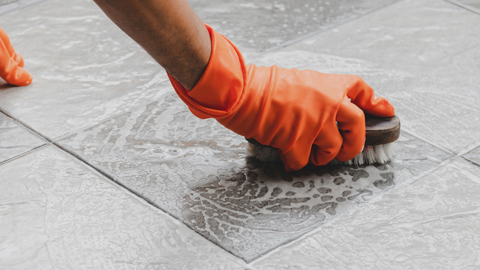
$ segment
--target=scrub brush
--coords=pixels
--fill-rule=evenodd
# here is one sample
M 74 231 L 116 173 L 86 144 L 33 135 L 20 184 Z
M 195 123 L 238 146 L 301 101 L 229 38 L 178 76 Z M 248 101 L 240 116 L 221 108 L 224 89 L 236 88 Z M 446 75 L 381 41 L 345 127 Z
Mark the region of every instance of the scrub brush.
M 393 158 L 394 154 L 394 142 L 399 138 L 400 132 L 400 121 L 397 116 L 389 117 L 378 117 L 366 114 L 365 113 L 366 133 L 366 140 L 364 148 L 362 152 L 352 159 L 345 162 L 340 162 L 334 159 L 328 164 L 364 165 L 362 164 L 385 164 Z M 280 158 L 276 153 L 276 149 L 270 146 L 266 146 L 258 143 L 255 139 L 251 138 L 246 140 L 249 142 L 247 148 L 248 154 L 264 162 L 281 162 Z

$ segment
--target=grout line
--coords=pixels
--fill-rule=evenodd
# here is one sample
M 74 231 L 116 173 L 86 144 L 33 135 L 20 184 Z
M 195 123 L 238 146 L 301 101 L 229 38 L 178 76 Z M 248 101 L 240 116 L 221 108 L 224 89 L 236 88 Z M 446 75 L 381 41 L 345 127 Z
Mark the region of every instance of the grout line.
M 456 154 L 449 149 L 439 145 L 437 145 L 414 133 L 404 129 L 402 131 L 447 153 L 452 155 L 450 157 L 428 170 L 423 172 L 407 181 L 400 183 L 400 187 L 411 184 L 415 182 L 443 166 L 451 162 L 456 158 L 474 149 L 480 145 L 476 146 L 471 149 L 458 154 Z M 260 53 L 252 57 L 253 59 L 261 57 L 267 54 L 284 48 L 323 32 L 354 20 L 375 11 L 397 3 L 399 2 L 395 2 L 369 11 L 359 16 L 342 21 L 337 24 L 331 26 L 308 34 L 299 38 L 289 41 Z M 316 228 L 285 244 L 280 245 L 259 257 L 249 262 L 248 265 L 251 265 L 275 253 L 307 238 L 323 229 L 324 226 L 336 219 L 332 219 L 326 223 Z M 374 197 L 372 200 L 366 202 L 343 214 L 344 215 L 352 211 L 357 211 L 376 201 L 385 194 L 391 193 L 391 190 Z M 464 8 L 470 9 L 469 8 L 460 4 Z M 449 1 L 455 4 L 454 0 Z M 469 9 L 472 11 L 476 12 L 477 11 Z M 473 163 L 479 166 L 480 164 Z
M 59 144 L 55 143 L 52 143 L 52 145 L 63 152 L 64 152 L 72 157 L 76 160 L 83 164 L 87 167 L 91 169 L 91 170 L 115 183 L 115 185 L 119 186 L 126 190 L 130 193 L 140 198 L 149 204 L 153 206 L 158 209 L 162 210 L 162 212 L 166 212 L 164 210 L 159 207 L 158 207 L 150 200 L 141 196 L 142 195 L 138 193 L 131 189 L 127 187 L 123 184 L 115 180 L 113 176 L 99 168 L 89 163 L 83 158 L 72 151 L 70 151 Z
M 305 35 L 283 43 L 252 56 L 252 60 L 263 56 L 267 54 L 287 47 L 309 38 L 318 34 L 334 28 L 355 20 L 365 16 L 369 14 L 387 7 L 401 2 L 401 0 L 395 1 L 391 3 L 370 9 L 361 14 L 360 15 L 348 18 L 337 23 L 326 27 L 322 29 L 309 33 Z
M 306 239 L 324 229 L 322 228 L 336 220 L 340 217 L 363 209 L 368 205 L 370 205 L 378 200 L 385 195 L 390 193 L 395 188 L 393 188 L 383 193 L 382 193 L 368 201 L 355 205 L 354 206 L 335 218 L 330 220 L 326 222 L 306 233 L 284 244 L 278 246 L 266 253 L 261 256 L 256 258 L 247 264 L 250 265 L 267 258 L 271 255 L 282 250 L 287 248 Z M 453 156 L 445 160 L 428 170 L 421 173 L 420 174 L 409 179 L 409 181 L 405 181 L 396 186 L 396 190 L 405 186 L 412 184 L 426 176 L 439 168 L 444 166 L 452 161 L 457 156 Z
M 410 181 L 406 181 L 399 184 L 398 187 L 403 187 L 403 186 L 412 184 L 430 174 L 434 171 L 450 163 L 455 159 L 458 157 L 456 156 L 452 156 L 444 160 L 428 170 L 422 172 L 416 176 L 411 178 Z M 371 199 L 373 200 L 366 202 L 368 203 L 376 201 L 376 199 L 384 194 L 386 194 L 390 192 L 391 191 L 387 191 L 386 193 L 381 194 L 381 195 L 374 198 Z
M 445 152 L 454 156 L 455 157 L 460 157 L 474 150 L 479 147 L 480 147 L 480 143 L 466 149 L 461 152 L 456 153 L 451 150 L 440 145 L 435 144 L 419 135 L 408 130 L 402 129 L 402 132 L 404 132 L 420 140 L 437 148 Z
M 157 98 L 158 99 L 152 99 L 144 103 L 138 104 L 129 108 L 128 110 L 119 113 L 98 121 L 98 122 L 91 125 L 87 125 L 67 132 L 63 134 L 57 136 L 52 139 L 52 143 L 55 143 L 68 137 L 78 133 L 78 132 L 87 130 L 94 127 L 102 124 L 107 122 L 111 120 L 122 116 L 129 113 L 135 112 L 136 110 L 153 103 L 158 102 L 159 102 L 161 98 L 165 96 L 165 95 L 172 94 L 173 88 L 166 91 Z M 170 82 L 166 79 L 158 83 L 163 84 L 167 82 Z
M 297 243 L 304 240 L 312 235 L 317 233 L 322 230 L 325 225 L 329 224 L 335 220 L 339 217 L 362 209 L 374 202 L 380 199 L 383 195 L 388 194 L 393 190 L 393 188 L 383 193 L 382 193 L 368 201 L 354 206 L 335 218 L 330 220 L 316 228 L 315 228 L 308 232 L 290 241 L 280 245 L 258 257 L 248 263 L 250 265 L 255 263 L 279 251 Z M 425 140 L 421 137 L 413 133 L 408 131 L 402 130 L 404 132 L 424 142 L 429 144 L 434 147 L 446 152 L 451 155 L 451 156 L 437 164 L 437 165 L 403 182 L 396 185 L 396 190 L 405 186 L 412 184 L 438 169 L 453 161 L 453 160 L 459 156 L 453 153 L 449 150 L 431 143 Z
M 112 176 L 100 169 L 92 165 L 78 155 L 66 149 L 60 145 L 48 138 L 44 136 L 40 133 L 23 122 L 13 117 L 4 111 L 0 109 L 0 113 L 2 113 L 16 123 L 31 132 L 35 135 L 47 141 L 43 144 L 19 155 L 1 162 L 0 163 L 2 165 L 11 161 L 15 160 L 28 154 L 49 146 L 53 146 L 65 153 L 69 155 L 79 162 L 83 163 L 86 167 L 100 175 L 107 178 L 116 185 L 121 187 L 132 194 L 138 199 L 142 200 L 165 213 L 169 216 L 178 221 L 179 220 L 170 215 L 169 213 L 158 207 L 151 201 L 143 197 L 136 192 L 128 188 L 124 185 L 116 181 L 113 176 Z M 115 117 L 108 117 L 110 118 L 100 122 L 102 123 L 109 120 Z M 124 114 L 129 112 L 125 112 L 115 116 L 117 117 Z M 75 131 L 82 130 L 83 129 L 79 129 Z M 61 137 L 65 137 L 63 134 L 60 138 Z
M 320 226 L 309 231 L 301 235 L 294 239 L 281 244 L 267 252 L 247 263 L 248 266 L 252 266 L 256 263 L 263 259 L 267 258 L 271 255 L 282 249 L 288 248 L 289 246 L 293 245 L 314 234 L 318 231 L 324 226 L 330 223 L 334 219 L 332 219 L 320 225 Z
M 458 156 L 462 156 L 470 152 L 475 150 L 475 149 L 480 147 L 480 144 L 476 144 L 478 145 L 474 145 L 473 147 L 466 149 L 468 150 L 464 150 L 464 151 L 459 153 Z
M 109 121 L 113 119 L 121 116 L 128 113 L 130 113 L 133 111 L 127 111 L 111 116 L 99 121 L 99 122 L 72 130 L 57 136 L 52 139 L 51 140 L 52 143 L 55 143 L 59 141 L 69 137 L 70 136 L 77 134 L 82 131 L 88 130 L 90 128 L 100 125 Z
M 476 8 L 470 6 L 459 2 L 455 0 L 445 0 L 443 1 L 448 2 L 452 4 L 460 7 L 477 14 L 480 14 L 480 10 Z
M 455 156 L 457 156 L 457 154 L 451 150 L 440 145 L 435 144 L 419 135 L 407 129 L 403 128 L 402 130 L 401 128 L 401 132 L 404 132 L 411 136 L 412 136 L 424 142 L 449 154 Z
M 479 163 L 475 161 L 473 161 L 463 156 L 460 158 L 462 158 L 473 165 L 480 167 L 480 163 Z
M 185 226 L 194 233 L 205 239 L 207 241 L 223 250 L 227 253 L 242 261 L 246 264 L 247 263 L 244 258 L 239 257 L 223 247 L 215 243 L 194 229 L 189 226 L 181 220 L 174 216 L 169 212 L 161 207 L 157 205 L 152 201 L 144 197 L 139 193 L 120 182 L 115 180 L 115 178 L 106 172 L 99 168 L 89 163 L 84 159 L 80 156 L 56 143 L 50 144 L 70 156 L 74 159 L 81 163 L 92 171 L 103 177 L 107 178 L 112 184 L 122 189 L 131 195 L 139 201 L 145 204 L 150 206 L 164 214 L 174 221 L 179 223 Z
M 50 145 L 51 145 L 52 141 L 45 137 L 41 134 L 21 121 L 18 120 L 13 117 L 7 113 L 0 109 L 0 113 L 4 115 L 16 124 L 22 128 L 27 130 L 29 132 L 34 134 L 31 134 L 39 139 L 44 141 L 44 143 L 35 147 L 32 148 L 11 158 L 9 158 L 0 162 L 0 166 L 25 156 L 31 153 L 41 149 Z
M 466 157 L 465 155 L 469 153 L 470 152 L 474 151 L 475 149 L 480 148 L 480 144 L 473 146 L 471 149 L 467 150 L 460 154 L 459 155 L 460 157 L 469 162 L 477 166 L 480 166 L 480 163 L 477 162 L 472 160 L 471 159 Z
M 118 187 L 120 187 L 138 200 L 153 207 L 173 220 L 182 224 L 192 231 L 194 233 L 198 235 L 227 253 L 242 261 L 246 264 L 247 263 L 245 259 L 234 254 L 230 251 L 212 241 L 204 236 L 164 209 L 156 205 L 150 200 L 119 182 L 115 180 L 115 178 L 109 174 L 89 163 L 83 158 L 72 151 L 66 149 L 56 142 L 58 140 L 67 137 L 67 134 L 57 137 L 56 141 L 54 141 L 44 136 L 31 127 L 0 109 L 0 112 L 18 124 L 46 141 L 46 143 L 42 145 L 0 163 L 2 165 L 9 162 L 41 149 L 45 147 L 52 146 L 69 155 L 75 160 L 83 164 L 92 171 L 110 180 L 111 183 Z M 131 112 L 127 111 L 118 115 L 110 117 L 92 126 L 92 127 L 124 114 Z M 76 130 L 84 130 L 91 127 L 88 127 Z M 139 105 L 134 107 L 139 107 L 143 105 Z
M 456 158 L 461 156 L 480 146 L 480 144 L 470 149 L 457 154 L 456 154 L 449 149 L 439 145 L 437 145 L 414 133 L 404 129 L 402 131 L 445 152 L 452 155 L 452 156 L 441 162 L 429 170 L 423 172 L 407 181 L 400 184 L 401 187 L 408 184 L 412 184 L 422 178 L 441 167 L 451 162 Z M 336 27 L 362 17 L 368 14 L 391 5 L 398 3 L 397 1 L 368 11 L 362 15 L 352 18 L 347 19 L 336 24 L 289 41 L 260 53 L 252 57 L 252 59 L 258 58 L 275 51 L 282 49 L 311 37 L 320 33 Z M 249 262 L 248 265 L 251 265 L 265 258 L 281 249 L 297 243 L 321 230 L 323 226 L 332 222 L 334 218 L 326 223 L 311 231 L 306 233 L 295 239 L 285 244 L 280 245 L 259 257 Z M 388 191 L 372 199 L 352 209 L 356 211 L 377 200 L 385 194 L 391 193 Z M 478 10 L 469 7 L 453 0 L 445 0 L 474 12 L 480 14 Z M 469 161 L 478 166 L 480 165 L 467 159 Z
M 47 147 L 52 146 L 72 157 L 76 161 L 81 163 L 93 172 L 100 176 L 107 178 L 110 183 L 128 193 L 138 201 L 164 214 L 173 221 L 183 225 L 197 235 L 203 238 L 208 242 L 224 251 L 234 257 L 240 260 L 248 267 L 247 263 L 244 258 L 239 257 L 223 247 L 215 243 L 180 220 L 164 209 L 156 205 L 150 200 L 144 197 L 140 194 L 121 183 L 115 180 L 115 178 L 109 174 L 89 163 L 80 156 L 71 151 L 68 150 L 57 143 L 45 137 L 41 134 L 21 121 L 14 118 L 10 115 L 1 110 L 0 113 L 2 113 L 13 121 L 46 141 L 45 143 L 10 159 L 0 162 L 0 165 L 5 164 Z M 110 117 L 100 123 L 110 120 L 115 117 L 128 113 L 127 111 L 118 115 Z
M 50 143 L 46 142 L 45 143 L 39 146 L 33 148 L 29 150 L 11 158 L 5 160 L 1 162 L 0 161 L 0 166 L 18 159 L 23 157 L 29 154 L 40 150 L 51 145 Z
M 159 96 L 158 99 L 154 99 L 147 101 L 149 102 L 139 104 L 132 107 L 128 110 L 108 117 L 100 120 L 96 123 L 82 127 L 71 130 L 67 132 L 54 137 L 50 138 L 36 130 L 24 122 L 14 117 L 6 112 L 0 108 L 0 113 L 4 114 L 18 124 L 26 128 L 37 136 L 42 138 L 48 142 L 51 143 L 57 142 L 70 136 L 81 131 L 83 131 L 93 127 L 99 125 L 126 114 L 130 113 L 143 106 L 146 106 L 152 103 L 157 102 L 166 95 L 173 93 L 172 88 Z M 163 84 L 170 81 L 167 79 L 159 82 L 159 84 Z
M 76 161 L 81 163 L 93 172 L 108 179 L 114 185 L 129 193 L 139 201 L 150 206 L 166 215 L 171 219 L 185 226 L 194 233 L 205 239 L 210 243 L 218 247 L 227 253 L 242 261 L 246 264 L 246 262 L 244 258 L 239 257 L 223 247 L 215 243 L 186 224 L 182 221 L 178 219 L 167 211 L 156 205 L 152 201 L 117 181 L 113 176 L 89 163 L 83 158 L 72 151 L 66 149 L 56 142 L 44 136 L 23 122 L 17 119 L 0 109 L 0 113 L 2 113 L 13 121 L 46 141 L 46 143 L 32 149 L 19 155 L 1 162 L 0 165 L 7 163 L 44 148 L 52 146 L 72 157 Z M 127 112 L 121 113 L 115 116 L 110 117 L 92 126 L 97 125 L 129 112 L 128 110 Z M 63 138 L 67 137 L 67 134 L 57 137 L 57 140 Z M 75 131 L 88 129 L 89 127 L 81 128 Z M 141 105 L 135 106 L 140 107 Z
M 0 109 L 0 113 L 2 113 L 19 125 L 25 128 L 29 131 L 33 133 L 38 137 L 42 138 L 43 139 L 49 143 L 53 143 L 53 141 L 47 137 L 43 135 L 39 132 L 22 121 L 18 119 L 14 118 L 14 117 L 7 113 L 3 110 Z

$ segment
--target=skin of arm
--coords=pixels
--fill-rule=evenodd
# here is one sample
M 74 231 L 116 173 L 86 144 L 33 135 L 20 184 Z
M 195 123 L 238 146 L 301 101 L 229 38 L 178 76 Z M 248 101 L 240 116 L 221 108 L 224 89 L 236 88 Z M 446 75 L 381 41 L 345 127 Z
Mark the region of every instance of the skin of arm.
M 186 0 L 93 0 L 113 22 L 144 49 L 170 74 L 189 91 L 193 88 L 202 75 L 209 61 L 211 52 L 211 43 L 209 34 L 202 21 L 192 9 Z

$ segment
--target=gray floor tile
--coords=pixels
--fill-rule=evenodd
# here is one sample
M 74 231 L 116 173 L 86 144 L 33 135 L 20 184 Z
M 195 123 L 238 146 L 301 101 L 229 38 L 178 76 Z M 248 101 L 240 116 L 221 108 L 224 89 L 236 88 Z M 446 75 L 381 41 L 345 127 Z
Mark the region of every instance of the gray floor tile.
M 10 159 L 14 158 L 27 152 L 31 150 L 39 147 L 46 144 L 44 140 L 32 133 L 27 129 L 23 127 L 18 124 L 13 120 L 2 113 L 0 113 L 0 164 Z
M 10 36 L 12 43 L 25 60 L 25 67 L 34 77 L 32 85 L 20 88 L 16 87 L 0 86 L 0 108 L 13 117 L 22 121 L 50 139 L 63 135 L 75 129 L 92 125 L 115 115 L 121 114 L 133 106 L 154 100 L 163 92 L 161 82 L 167 79 L 164 71 L 153 59 L 114 25 L 92 1 L 71 0 L 68 4 L 60 0 L 50 0 L 43 3 L 8 13 L 0 17 L 0 24 Z
M 283 50 L 282 53 L 291 53 L 290 59 L 298 58 L 297 62 L 304 61 L 314 53 L 324 53 L 336 55 L 344 59 L 344 63 L 337 61 L 339 66 L 348 66 L 348 61 L 361 62 L 379 69 L 393 71 L 384 77 L 359 71 L 355 73 L 361 75 L 380 93 L 393 101 L 405 129 L 456 153 L 460 153 L 480 143 L 480 124 L 480 112 L 478 108 L 480 97 L 479 85 L 480 81 L 478 60 L 480 56 L 478 45 L 480 41 L 480 16 L 444 1 L 426 0 L 407 0 L 395 4 L 346 24 L 330 30 Z M 310 52 L 304 55 L 298 50 Z M 341 71 L 337 72 L 347 73 L 354 70 Z M 364 70 L 369 72 L 371 67 Z M 324 70 L 321 66 L 317 70 Z
M 166 95 L 159 101 L 58 141 L 61 146 L 69 150 L 161 208 L 182 220 L 207 238 L 248 261 L 323 224 L 328 221 L 404 181 L 434 167 L 447 158 L 448 154 L 410 136 L 403 134 L 398 145 L 397 159 L 391 164 L 379 166 L 314 168 L 307 168 L 300 172 L 287 174 L 277 166 L 263 163 L 246 157 L 246 142 L 244 138 L 230 132 L 213 120 L 200 120 L 191 114 L 174 93 Z
M 107 179 L 98 175 L 64 153 L 51 146 L 0 166 L 0 269 L 244 269 L 242 261 L 211 243 L 182 224 L 130 194 Z
M 480 147 L 479 147 L 467 153 L 462 157 L 464 157 L 480 166 Z
M 476 13 L 480 14 L 480 1 L 478 0 L 447 0 L 447 1 L 463 7 L 468 9 Z
M 478 254 L 480 247 L 480 234 L 478 228 L 480 220 L 480 177 L 480 169 L 459 158 L 436 170 L 431 174 L 409 185 L 385 194 L 357 211 L 339 218 L 324 226 L 317 232 L 262 259 L 253 265 L 259 270 L 276 269 L 478 269 L 480 265 Z
M 0 15 L 10 12 L 14 10 L 18 9 L 34 4 L 38 3 L 45 0 L 0 0 Z
M 199 0 L 190 0 L 189 2 L 202 19 L 216 30 L 225 35 L 245 51 L 253 51 L 258 52 L 275 47 L 284 43 L 327 28 L 340 23 L 360 16 L 371 11 L 395 2 L 397 0 L 362 0 L 358 1 L 346 0 L 335 1 L 313 0 L 289 1 L 284 0 L 276 1 L 263 0 L 259 1 L 244 0 L 240 1 L 227 1 L 217 0 L 213 1 Z

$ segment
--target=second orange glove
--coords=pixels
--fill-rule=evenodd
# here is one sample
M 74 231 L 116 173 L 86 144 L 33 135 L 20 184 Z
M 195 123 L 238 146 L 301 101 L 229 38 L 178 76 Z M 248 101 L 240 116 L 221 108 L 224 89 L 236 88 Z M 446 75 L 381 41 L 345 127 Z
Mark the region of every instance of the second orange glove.
M 209 63 L 204 73 L 193 89 L 189 92 L 171 76 L 169 77 L 177 93 L 195 115 L 203 119 L 212 117 L 229 129 L 243 136 L 256 139 L 260 144 L 276 147 L 287 171 L 299 170 L 309 163 L 316 165 L 325 165 L 333 159 L 344 161 L 351 159 L 361 152 L 365 141 L 365 123 L 363 111 L 376 116 L 389 117 L 394 115 L 394 107 L 384 98 L 375 98 L 373 89 L 358 76 L 326 74 L 309 70 L 286 69 L 275 66 L 269 67 L 246 66 L 240 51 L 227 39 L 206 25 L 211 37 L 212 51 Z
M 32 81 L 32 76 L 23 68 L 24 64 L 24 61 L 20 54 L 16 53 L 13 47 L 10 42 L 9 38 L 5 31 L 0 27 L 0 77 L 4 79 L 8 83 L 19 86 L 24 86 L 29 85 Z

